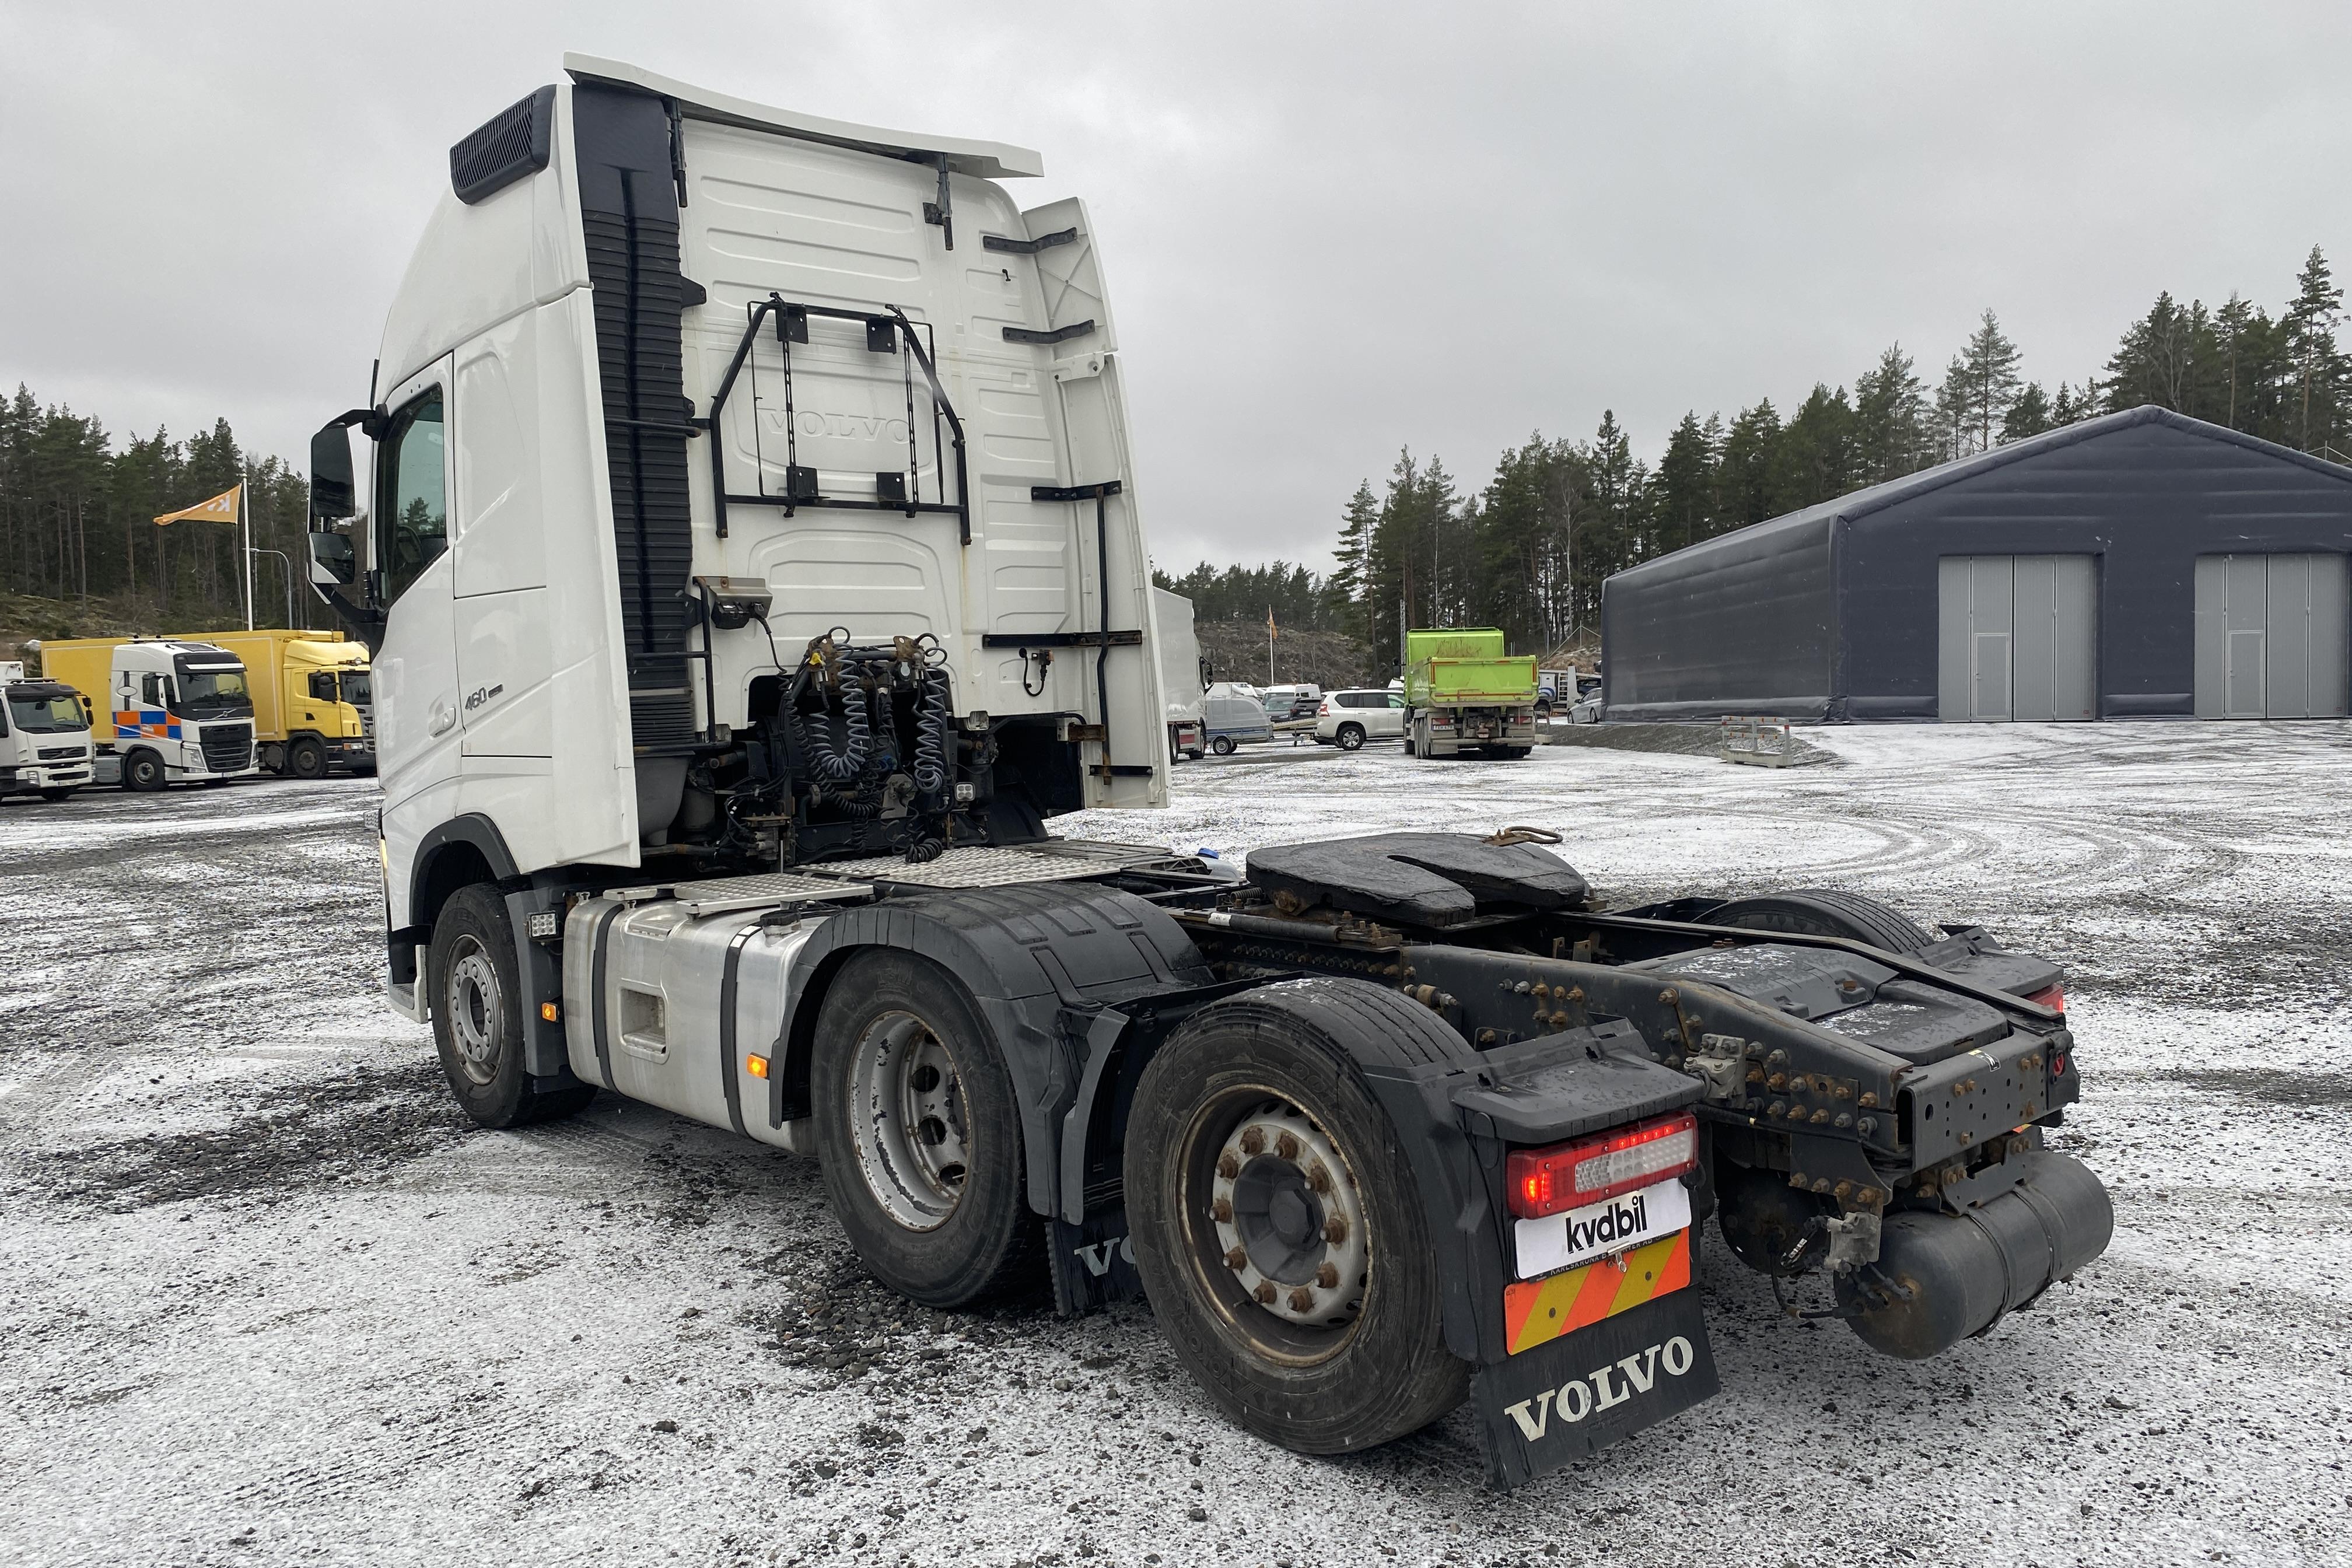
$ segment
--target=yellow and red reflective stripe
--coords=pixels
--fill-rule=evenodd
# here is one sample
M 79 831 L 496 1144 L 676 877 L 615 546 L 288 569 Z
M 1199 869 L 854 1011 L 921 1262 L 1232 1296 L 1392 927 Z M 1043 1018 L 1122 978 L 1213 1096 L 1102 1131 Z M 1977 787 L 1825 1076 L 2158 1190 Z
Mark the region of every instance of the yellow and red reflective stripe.
M 1687 1229 L 1629 1250 L 1619 1258 L 1604 1258 L 1539 1279 L 1516 1282 L 1506 1287 L 1504 1301 L 1507 1351 L 1514 1355 L 1686 1286 L 1690 1279 L 1690 1233 Z

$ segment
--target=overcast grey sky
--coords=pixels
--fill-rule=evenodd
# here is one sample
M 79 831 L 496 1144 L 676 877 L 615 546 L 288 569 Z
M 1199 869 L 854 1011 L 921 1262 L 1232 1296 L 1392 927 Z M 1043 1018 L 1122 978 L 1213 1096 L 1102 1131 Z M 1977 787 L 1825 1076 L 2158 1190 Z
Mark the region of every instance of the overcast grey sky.
M 1985 305 L 1998 310 L 2035 379 L 2080 381 L 2161 289 L 2217 302 L 2235 287 L 2274 311 L 2314 242 L 2349 266 L 2352 7 L 2131 5 L 1072 5 L 702 4 L 75 5 L 0 0 L 0 381 L 104 417 L 117 436 L 228 418 L 252 445 L 294 458 L 320 419 L 362 400 L 385 306 L 461 134 L 558 71 L 565 48 L 614 57 L 740 96 L 893 128 L 1009 141 L 1043 150 L 1048 176 L 1014 185 L 1023 205 L 1083 195 L 1102 237 L 1129 363 L 1139 479 L 1160 563 L 1327 560 L 1335 518 L 1360 477 L 1381 481 L 1401 446 L 1439 453 L 1468 489 L 1530 430 L 1584 436 L 1611 406 L 1653 458 L 1675 418 L 1771 396 L 1785 412 L 1819 379 L 1844 383 L 1899 339 L 1932 382 Z

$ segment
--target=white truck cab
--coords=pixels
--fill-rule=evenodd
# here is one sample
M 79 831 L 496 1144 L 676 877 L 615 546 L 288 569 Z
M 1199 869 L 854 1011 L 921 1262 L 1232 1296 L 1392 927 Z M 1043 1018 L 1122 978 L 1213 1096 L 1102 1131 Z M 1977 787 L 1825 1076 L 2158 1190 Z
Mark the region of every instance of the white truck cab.
M 626 65 L 571 56 L 564 80 L 525 97 L 450 150 L 451 175 L 390 309 L 370 402 L 322 429 L 313 447 L 313 581 L 372 641 L 394 998 L 404 1009 L 441 903 L 467 882 L 641 868 L 698 875 L 1037 839 L 1058 812 L 1164 805 L 1168 767 L 1148 561 L 1129 450 L 1119 344 L 1089 216 L 1076 199 L 1023 211 L 1003 183 L 1043 173 L 1037 153 L 1012 146 L 848 125 L 707 92 Z M 365 471 L 350 461 L 351 427 L 373 438 Z
M 93 752 L 89 721 L 75 689 L 59 681 L 27 679 L 21 661 L 0 661 L 0 795 L 29 793 L 52 803 L 65 800 L 93 779 Z
M 256 773 L 253 706 L 245 665 L 228 651 L 206 643 L 161 640 L 118 644 L 111 662 L 111 749 L 123 787 L 134 791 L 159 790 L 172 784 L 213 782 Z
M 136 791 L 161 790 L 173 784 L 216 782 L 256 773 L 255 711 L 246 665 L 233 653 L 210 642 L 162 637 L 124 641 L 109 638 L 47 640 L 27 646 L 39 651 L 47 675 L 73 688 L 91 710 L 96 781 Z

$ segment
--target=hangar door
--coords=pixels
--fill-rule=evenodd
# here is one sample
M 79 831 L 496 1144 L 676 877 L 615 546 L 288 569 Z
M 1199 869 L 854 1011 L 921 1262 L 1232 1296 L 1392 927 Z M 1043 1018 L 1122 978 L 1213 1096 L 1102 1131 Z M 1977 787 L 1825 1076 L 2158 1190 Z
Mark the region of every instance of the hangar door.
M 1962 722 L 2089 721 L 2096 717 L 2096 575 L 2094 557 L 2086 555 L 1947 556 L 1939 562 L 1939 652 L 1938 711 L 1941 721 Z
M 2352 643 L 2347 643 L 2346 557 L 2332 554 L 2204 555 L 2195 561 L 2195 714 L 2201 719 L 2316 718 L 2347 716 L 2347 663 L 2352 661 Z

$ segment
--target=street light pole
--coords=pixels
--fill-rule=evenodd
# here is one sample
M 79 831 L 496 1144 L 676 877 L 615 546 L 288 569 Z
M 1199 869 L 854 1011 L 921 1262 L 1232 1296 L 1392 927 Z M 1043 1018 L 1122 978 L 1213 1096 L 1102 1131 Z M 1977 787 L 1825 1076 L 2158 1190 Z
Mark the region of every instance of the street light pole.
M 251 554 L 271 554 L 281 561 L 281 576 L 286 591 L 287 605 L 285 625 L 289 629 L 294 628 L 293 598 L 291 588 L 291 570 L 290 560 L 285 552 L 268 548 L 250 550 Z

